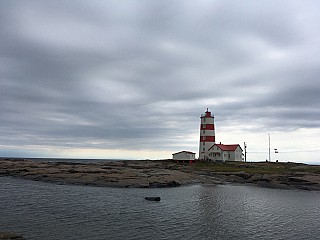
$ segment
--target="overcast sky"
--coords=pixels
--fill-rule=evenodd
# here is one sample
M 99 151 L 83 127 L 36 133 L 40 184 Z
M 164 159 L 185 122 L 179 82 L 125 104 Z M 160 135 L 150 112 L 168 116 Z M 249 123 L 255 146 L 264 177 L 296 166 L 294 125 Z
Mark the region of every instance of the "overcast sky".
M 279 149 L 279 154 L 272 154 L 272 158 L 282 161 L 320 162 L 320 79 L 320 1 L 302 1 L 232 1 L 156 0 L 100 1 L 36 0 L 11 1 L 0 0 L 0 155 L 26 157 L 52 157 L 150 159 L 170 158 L 172 153 L 183 150 L 198 152 L 200 116 L 208 108 L 215 114 L 216 142 L 231 144 L 248 142 L 248 161 L 265 160 L 268 156 L 268 132 L 271 137 L 271 148 Z

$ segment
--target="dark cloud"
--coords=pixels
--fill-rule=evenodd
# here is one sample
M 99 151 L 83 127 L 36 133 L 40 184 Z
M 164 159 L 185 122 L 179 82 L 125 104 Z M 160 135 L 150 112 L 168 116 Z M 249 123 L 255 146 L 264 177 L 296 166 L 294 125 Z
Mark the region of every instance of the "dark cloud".
M 173 150 L 190 144 L 197 149 L 199 115 L 209 106 L 225 128 L 244 121 L 243 131 L 251 127 L 263 132 L 267 129 L 282 131 L 292 131 L 303 128 L 320 129 L 318 65 L 320 61 L 318 42 L 320 34 L 317 24 L 320 19 L 318 2 L 314 1 L 302 4 L 298 1 L 242 1 L 238 3 L 227 1 L 200 2 L 188 1 L 133 1 L 129 2 L 109 1 L 104 2 L 98 1 L 2 1 L 0 9 L 0 145 L 4 147 L 43 146 L 79 148 L 134 149 Z

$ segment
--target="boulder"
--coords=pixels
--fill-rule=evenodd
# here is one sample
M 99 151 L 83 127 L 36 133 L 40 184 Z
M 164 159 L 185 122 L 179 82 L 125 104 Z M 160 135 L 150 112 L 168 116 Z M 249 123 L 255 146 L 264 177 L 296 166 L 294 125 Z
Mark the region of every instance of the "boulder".
M 12 233 L 0 232 L 0 240 L 26 240 L 23 236 Z
M 178 182 L 174 181 L 170 181 L 168 182 L 150 182 L 149 185 L 150 188 L 156 188 L 171 187 L 177 187 L 182 185 Z
M 146 200 L 151 201 L 159 201 L 162 199 L 159 197 L 145 197 Z

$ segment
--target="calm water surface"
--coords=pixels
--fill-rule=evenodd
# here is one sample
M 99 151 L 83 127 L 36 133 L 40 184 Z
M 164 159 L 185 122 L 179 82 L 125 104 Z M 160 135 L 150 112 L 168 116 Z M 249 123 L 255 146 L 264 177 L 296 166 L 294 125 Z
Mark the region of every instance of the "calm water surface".
M 230 185 L 208 186 L 199 185 L 175 188 L 159 189 L 123 189 L 49 184 L 5 177 L 0 177 L 0 231 L 9 231 L 21 233 L 30 240 L 72 239 L 76 240 L 83 239 L 99 240 L 106 239 L 319 239 L 320 233 L 320 192 L 266 189 L 249 186 L 234 186 Z M 151 202 L 144 200 L 144 196 L 161 196 L 161 202 Z

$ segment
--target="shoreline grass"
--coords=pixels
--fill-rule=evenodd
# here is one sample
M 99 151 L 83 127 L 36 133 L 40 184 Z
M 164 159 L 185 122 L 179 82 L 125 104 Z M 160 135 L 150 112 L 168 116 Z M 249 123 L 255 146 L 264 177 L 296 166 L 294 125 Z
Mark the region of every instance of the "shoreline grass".
M 320 174 L 320 166 L 314 165 L 310 165 L 299 163 L 294 163 L 288 162 L 290 163 L 270 162 L 227 162 L 223 163 L 201 162 L 197 162 L 190 167 L 196 170 L 203 170 L 217 172 L 245 172 L 251 174 L 284 174 L 303 173 Z

